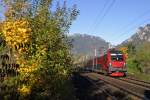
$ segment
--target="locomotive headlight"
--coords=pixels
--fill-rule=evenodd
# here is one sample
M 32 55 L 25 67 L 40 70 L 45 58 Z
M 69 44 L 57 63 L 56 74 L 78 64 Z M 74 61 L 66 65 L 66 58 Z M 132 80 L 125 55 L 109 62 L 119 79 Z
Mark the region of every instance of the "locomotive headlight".
M 111 62 L 110 61 L 109 66 L 112 66 Z
M 126 64 L 125 62 L 123 67 L 126 71 L 127 67 L 126 69 Z
M 124 67 L 126 67 L 126 63 L 124 63 Z

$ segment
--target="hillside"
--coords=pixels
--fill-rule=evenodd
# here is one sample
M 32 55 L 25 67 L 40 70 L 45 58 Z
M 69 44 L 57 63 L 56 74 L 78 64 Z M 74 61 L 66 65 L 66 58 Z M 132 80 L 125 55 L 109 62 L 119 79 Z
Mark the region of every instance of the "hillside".
M 128 49 L 128 56 L 129 56 L 127 60 L 128 68 L 129 70 L 127 71 L 134 73 L 140 73 L 148 75 L 150 74 L 150 55 L 149 57 L 150 53 L 150 24 L 148 24 L 143 27 L 139 27 L 138 31 L 130 38 L 123 42 L 120 46 L 126 46 Z
M 108 43 L 103 39 L 99 37 L 89 35 L 83 34 L 75 34 L 69 37 L 72 41 L 73 39 L 72 44 L 73 44 L 72 53 L 75 55 L 83 55 L 94 56 L 94 48 L 96 48 L 98 52 L 99 49 L 102 49 L 103 52 L 103 50 L 108 48 Z M 97 55 L 99 55 L 101 54 L 97 52 Z
M 139 27 L 137 32 L 132 36 L 128 39 L 122 43 L 124 45 L 130 43 L 131 43 L 135 46 L 139 45 L 145 42 L 150 42 L 150 24 L 147 24 L 147 25 L 143 27 Z

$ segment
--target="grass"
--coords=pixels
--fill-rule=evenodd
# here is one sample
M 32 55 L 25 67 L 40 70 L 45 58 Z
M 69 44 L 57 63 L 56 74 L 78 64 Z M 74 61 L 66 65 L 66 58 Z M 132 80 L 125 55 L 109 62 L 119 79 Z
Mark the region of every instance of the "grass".
M 137 72 L 130 72 L 129 70 L 128 75 L 136 79 L 145 81 L 150 82 L 150 75 L 148 74 L 141 73 Z

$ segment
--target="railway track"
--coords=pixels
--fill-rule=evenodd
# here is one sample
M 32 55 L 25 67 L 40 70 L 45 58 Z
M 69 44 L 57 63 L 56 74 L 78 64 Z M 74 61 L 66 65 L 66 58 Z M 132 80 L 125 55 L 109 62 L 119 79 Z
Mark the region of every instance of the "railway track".
M 113 86 L 107 83 L 102 80 L 99 80 L 99 78 L 92 75 L 88 76 L 84 75 L 81 75 L 85 77 L 83 78 L 85 78 L 96 87 L 97 87 L 97 88 L 99 91 L 98 95 L 99 93 L 103 93 L 103 96 L 105 93 L 105 96 L 108 96 L 104 98 L 106 99 L 93 99 L 96 100 L 131 100 L 131 97 L 125 92 L 121 90 L 120 89 Z M 136 99 L 134 100 L 139 100 L 137 99 Z
M 85 77 L 88 81 L 94 85 L 98 90 L 99 88 L 99 92 L 103 92 L 104 93 L 112 100 L 119 100 L 113 95 L 111 95 L 113 94 L 107 91 L 109 89 L 104 88 L 100 88 L 99 85 L 99 81 L 98 83 L 96 82 L 95 82 L 88 77 Z
M 118 79 L 129 83 L 133 83 L 133 84 L 137 85 L 150 89 L 150 83 L 148 82 L 143 81 L 131 78 L 120 78 Z
M 103 80 L 104 82 L 113 86 L 120 89 L 121 90 L 127 93 L 128 93 L 128 94 L 143 100 L 150 100 L 150 89 L 148 83 L 147 86 L 145 82 L 144 84 L 141 82 L 136 82 L 132 80 L 132 81 L 130 80 L 129 82 L 129 79 L 124 80 L 122 79 L 117 79 L 110 77 L 99 74 L 93 73 L 88 73 L 87 76 L 91 77 L 91 76 L 99 78 L 99 80 Z
M 79 100 L 121 100 L 116 98 L 108 91 L 108 89 L 104 84 L 104 82 L 100 81 L 96 82 L 95 78 L 94 80 L 88 77 L 84 76 L 81 75 L 76 73 L 73 79 L 74 85 L 76 87 L 74 87 L 76 91 L 76 96 L 78 99 Z
M 141 80 L 135 79 L 136 78 L 127 77 L 127 79 L 128 79 L 141 82 L 145 83 L 150 84 L 150 82 Z

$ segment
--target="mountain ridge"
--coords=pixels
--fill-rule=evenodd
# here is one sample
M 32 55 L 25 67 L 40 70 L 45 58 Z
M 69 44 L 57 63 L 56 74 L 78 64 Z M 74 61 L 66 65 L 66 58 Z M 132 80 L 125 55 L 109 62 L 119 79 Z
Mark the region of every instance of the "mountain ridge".
M 71 50 L 74 55 L 82 55 L 95 56 L 94 51 L 95 48 L 97 51 L 101 49 L 107 49 L 108 47 L 108 42 L 107 42 L 103 39 L 101 37 L 85 34 L 76 33 L 74 34 L 69 36 L 69 39 L 73 40 L 72 43 L 73 47 L 72 50 Z M 100 55 L 98 52 L 96 54 L 97 56 Z
M 145 42 L 150 42 L 150 24 L 148 24 L 142 27 L 139 27 L 136 33 L 131 36 L 131 37 L 121 43 L 121 45 L 125 45 L 129 43 L 131 43 L 136 46 L 141 44 Z

